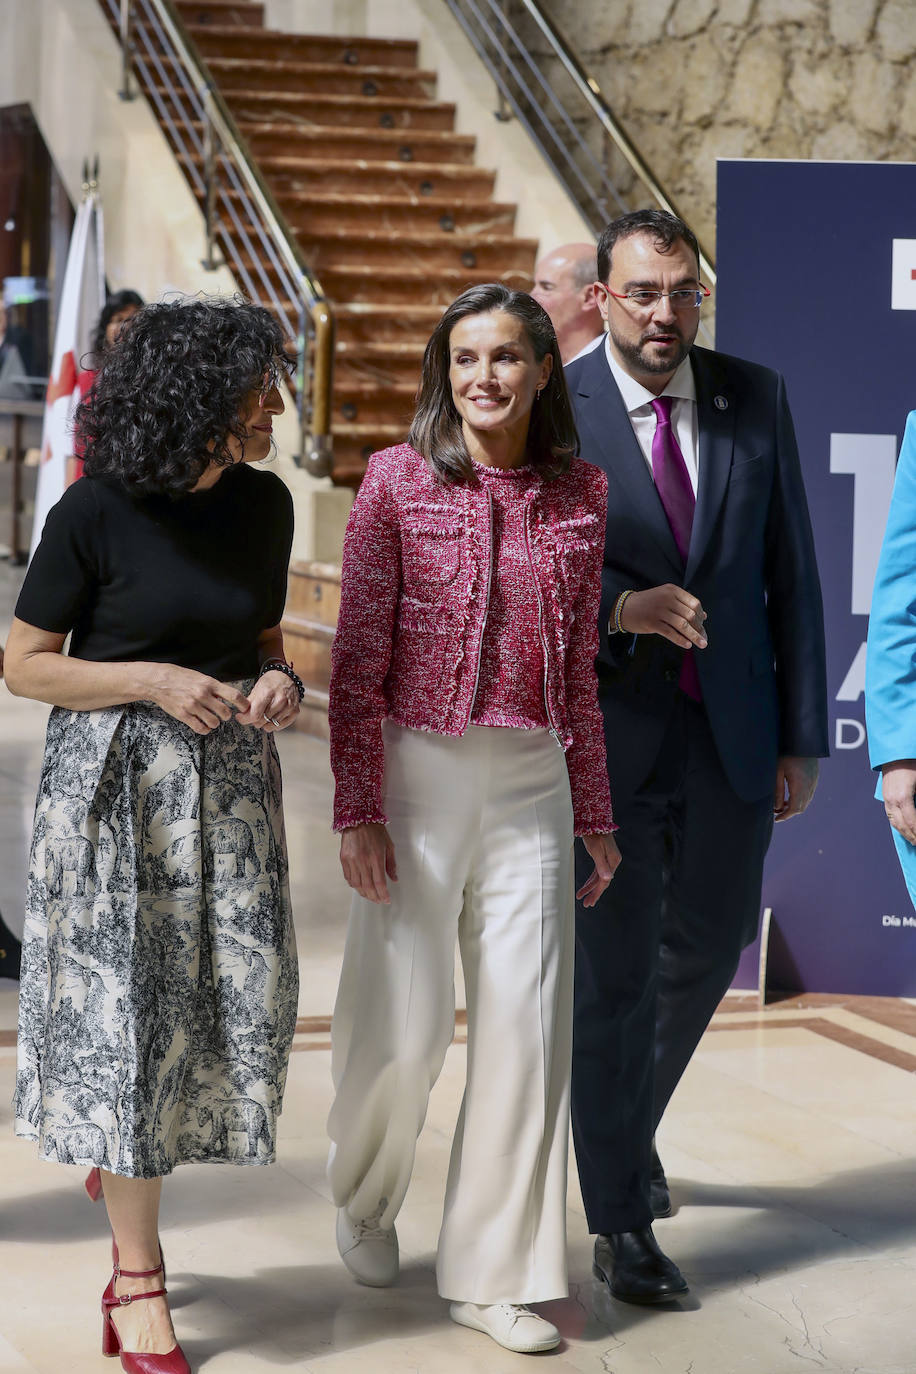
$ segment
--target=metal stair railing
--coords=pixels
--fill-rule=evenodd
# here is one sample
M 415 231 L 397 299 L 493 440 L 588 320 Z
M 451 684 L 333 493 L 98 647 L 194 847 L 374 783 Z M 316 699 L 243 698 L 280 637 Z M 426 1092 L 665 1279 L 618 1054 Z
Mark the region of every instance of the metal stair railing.
M 272 310 L 286 333 L 296 342 L 295 401 L 299 425 L 299 450 L 295 460 L 315 476 L 328 476 L 332 465 L 331 419 L 334 340 L 334 316 L 317 279 L 305 262 L 295 237 L 286 223 L 204 61 L 197 55 L 171 0 L 101 0 L 117 27 L 122 51 L 122 100 L 134 99 L 134 72 L 168 135 L 204 208 L 206 253 L 202 264 L 208 271 L 218 267 L 217 248 L 247 296 Z
M 590 75 L 537 0 L 445 0 L 496 83 L 502 106 L 498 118 L 508 118 L 508 108 L 519 119 L 566 190 L 596 237 L 610 220 L 637 207 L 619 187 L 620 180 L 633 177 L 662 208 L 679 215 L 676 204 L 616 118 L 596 79 Z M 700 270 L 714 287 L 716 279 L 714 261 L 700 244 Z M 547 48 L 549 69 L 531 46 L 535 40 Z M 615 159 L 622 172 L 614 180 L 613 167 Z

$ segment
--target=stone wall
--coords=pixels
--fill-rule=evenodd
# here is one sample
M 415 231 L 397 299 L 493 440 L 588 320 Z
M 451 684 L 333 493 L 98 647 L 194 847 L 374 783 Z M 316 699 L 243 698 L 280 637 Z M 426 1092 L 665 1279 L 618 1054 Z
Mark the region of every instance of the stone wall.
M 916 0 L 544 0 L 547 11 L 599 84 L 620 121 L 706 246 L 714 249 L 716 157 L 747 157 L 914 161 L 916 153 Z M 543 47 L 543 40 L 531 33 L 532 46 Z

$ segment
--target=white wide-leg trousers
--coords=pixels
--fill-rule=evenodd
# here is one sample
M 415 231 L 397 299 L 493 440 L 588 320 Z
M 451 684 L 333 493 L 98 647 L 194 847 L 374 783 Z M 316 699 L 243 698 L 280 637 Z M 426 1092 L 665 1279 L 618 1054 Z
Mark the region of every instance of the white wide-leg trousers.
M 328 1120 L 332 1146 L 328 1172 L 336 1203 L 358 1218 L 372 1215 L 382 1203 L 382 1224 L 390 1226 L 403 1202 L 429 1097 L 454 1033 L 454 947 L 458 937 L 466 985 L 468 1028 L 466 1089 L 452 1148 L 437 1264 L 438 1292 L 452 1301 L 482 1303 L 547 1301 L 567 1295 L 565 1215 L 571 1039 L 573 921 L 573 823 L 565 755 L 547 731 L 472 727 L 459 739 L 410 730 L 385 722 L 385 803 L 399 874 L 389 908 L 354 897 L 332 1030 L 332 1069 L 337 1095 Z

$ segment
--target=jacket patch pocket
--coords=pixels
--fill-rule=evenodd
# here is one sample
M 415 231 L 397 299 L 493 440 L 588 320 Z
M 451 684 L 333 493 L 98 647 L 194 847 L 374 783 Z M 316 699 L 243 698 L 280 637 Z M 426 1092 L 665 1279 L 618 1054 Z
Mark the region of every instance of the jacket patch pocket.
M 590 513 L 586 513 L 581 516 L 552 522 L 547 527 L 548 532 L 559 552 L 564 553 L 586 552 L 594 546 L 599 537 L 603 537 L 604 531 L 595 515 Z
M 452 582 L 458 574 L 460 563 L 461 527 L 452 508 L 431 506 L 414 506 L 406 511 L 401 533 L 402 578 L 405 588 L 413 595 L 422 595 L 424 590 L 432 591 Z

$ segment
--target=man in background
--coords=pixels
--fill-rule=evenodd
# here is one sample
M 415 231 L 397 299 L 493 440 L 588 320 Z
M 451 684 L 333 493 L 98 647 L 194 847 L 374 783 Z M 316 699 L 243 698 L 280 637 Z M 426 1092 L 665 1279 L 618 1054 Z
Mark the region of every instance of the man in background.
M 599 343 L 604 333 L 604 323 L 595 299 L 596 255 L 594 244 L 573 243 L 560 246 L 540 259 L 535 266 L 535 282 L 531 294 L 549 315 L 554 326 L 563 363 L 568 364 Z

